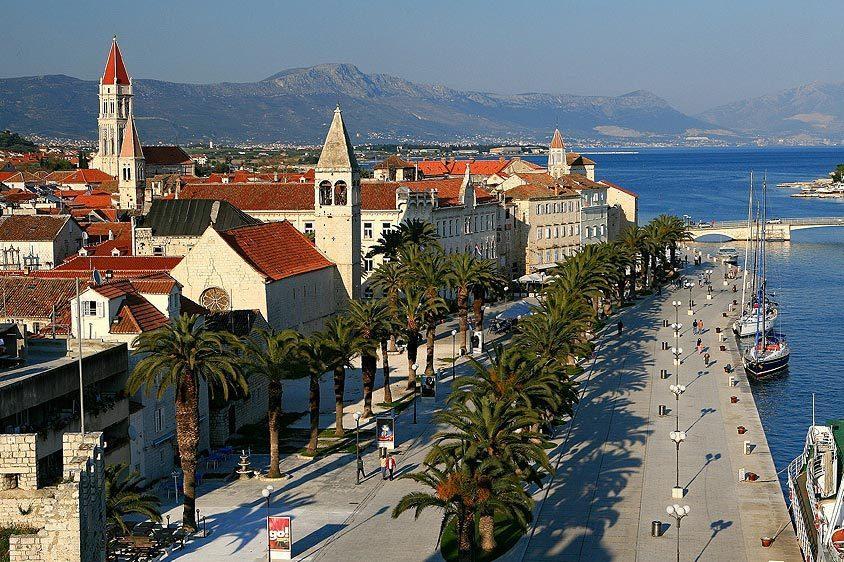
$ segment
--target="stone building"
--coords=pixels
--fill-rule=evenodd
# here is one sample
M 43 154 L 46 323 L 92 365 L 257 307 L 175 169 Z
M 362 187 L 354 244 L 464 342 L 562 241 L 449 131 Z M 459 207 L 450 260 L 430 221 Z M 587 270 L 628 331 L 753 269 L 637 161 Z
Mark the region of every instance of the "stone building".
M 106 443 L 101 432 L 87 433 L 65 433 L 61 440 L 61 474 L 57 480 L 42 473 L 38 461 L 42 446 L 38 434 L 0 434 L 0 527 L 20 526 L 32 528 L 35 532 L 31 534 L 12 535 L 9 541 L 9 562 L 104 562 L 106 547 L 106 497 L 104 472 Z
M 414 181 L 418 179 L 415 164 L 407 161 L 396 155 L 392 155 L 383 161 L 376 164 L 373 169 L 373 178 L 379 181 Z
M 506 190 L 507 207 L 514 218 L 514 246 L 520 251 L 514 251 L 513 258 L 509 270 L 514 278 L 553 267 L 557 263 L 574 254 L 580 249 L 580 237 L 581 199 L 578 193 L 555 184 L 550 186 L 537 183 L 528 183 Z
M 609 217 L 608 226 L 610 240 L 617 239 L 627 228 L 638 226 L 638 195 L 632 191 L 607 180 L 601 180 L 601 183 L 607 186 L 607 200 Z
M 31 270 L 50 269 L 62 263 L 64 259 L 77 252 L 83 245 L 83 232 L 77 222 L 69 215 L 12 215 L 10 216 L 0 216 L 0 267 L 4 270 Z
M 213 226 L 218 232 L 241 226 L 259 224 L 260 222 L 224 200 L 219 201 L 190 199 L 154 200 L 147 214 L 137 217 L 134 223 L 133 237 L 134 255 L 177 256 L 185 256 L 198 241 L 209 226 Z
M 181 284 L 184 295 L 212 312 L 223 312 L 233 310 L 255 310 L 275 329 L 293 328 L 307 333 L 320 329 L 324 321 L 339 309 L 338 300 L 347 298 L 335 265 L 315 247 L 313 243 L 287 221 L 237 227 L 221 232 L 210 226 L 191 250 L 170 273 Z
M 133 88 L 132 81 L 126 70 L 120 50 L 115 35 L 110 49 L 105 69 L 99 84 L 98 150 L 91 163 L 91 168 L 100 170 L 113 177 L 117 177 L 119 173 L 119 153 L 123 143 L 124 130 L 133 111 Z

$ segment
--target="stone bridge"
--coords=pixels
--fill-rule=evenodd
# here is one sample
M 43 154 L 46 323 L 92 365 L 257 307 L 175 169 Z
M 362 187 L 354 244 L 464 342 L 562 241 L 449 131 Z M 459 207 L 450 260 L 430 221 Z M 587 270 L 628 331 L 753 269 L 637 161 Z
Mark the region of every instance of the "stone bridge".
M 796 230 L 836 226 L 840 227 L 844 226 L 844 217 L 817 217 L 813 218 L 783 218 L 769 219 L 766 225 L 767 240 L 787 241 L 791 240 L 791 231 Z M 687 231 L 695 241 L 704 235 L 720 235 L 735 240 L 749 240 L 753 234 L 746 220 L 738 221 L 715 221 L 701 225 L 691 225 L 687 227 Z

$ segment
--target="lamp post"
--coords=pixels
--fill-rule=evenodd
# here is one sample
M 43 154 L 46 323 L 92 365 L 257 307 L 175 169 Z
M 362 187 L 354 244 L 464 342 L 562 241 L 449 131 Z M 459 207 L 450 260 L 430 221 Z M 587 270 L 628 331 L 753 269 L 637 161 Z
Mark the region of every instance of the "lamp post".
M 273 485 L 269 485 L 262 489 L 261 493 L 266 502 L 267 526 L 269 525 L 268 518 L 269 520 L 271 495 L 273 490 Z M 267 561 L 271 560 L 271 554 L 269 544 L 269 540 L 267 543 Z
M 686 281 L 684 285 L 684 287 L 688 289 L 689 291 L 689 304 L 688 315 L 693 315 L 693 305 L 692 294 L 693 284 L 690 282 Z
M 417 424 L 417 404 L 416 404 L 418 384 L 414 385 L 413 392 L 413 424 Z M 414 363 L 412 366 L 414 372 L 416 372 L 418 368 L 418 364 Z
M 672 303 L 675 309 L 675 324 L 679 323 L 679 308 L 682 304 L 683 303 L 679 300 L 673 300 Z
M 670 391 L 675 395 L 676 423 L 676 431 L 679 431 L 679 400 L 680 396 L 685 392 L 686 388 L 684 385 L 674 384 L 669 387 Z
M 457 330 L 453 329 L 451 332 L 452 340 L 452 364 L 451 369 L 452 381 L 455 375 L 456 351 L 456 338 Z
M 355 412 L 353 416 L 355 421 L 356 429 L 356 485 L 360 484 L 361 465 L 360 442 L 359 437 L 361 412 Z
M 506 303 L 508 300 L 507 295 L 509 288 L 509 286 L 505 286 L 503 287 L 504 295 L 504 302 Z
M 688 505 L 682 506 L 676 504 L 666 507 L 666 512 L 677 521 L 676 554 L 677 562 L 680 560 L 680 524 L 682 519 L 689 514 L 690 508 Z
M 672 491 L 672 497 L 676 499 L 682 498 L 685 492 L 684 488 L 680 486 L 679 473 L 679 455 L 680 445 L 686 438 L 686 433 L 683 431 L 674 431 L 669 434 L 671 440 L 675 443 L 676 451 L 676 473 L 675 486 Z

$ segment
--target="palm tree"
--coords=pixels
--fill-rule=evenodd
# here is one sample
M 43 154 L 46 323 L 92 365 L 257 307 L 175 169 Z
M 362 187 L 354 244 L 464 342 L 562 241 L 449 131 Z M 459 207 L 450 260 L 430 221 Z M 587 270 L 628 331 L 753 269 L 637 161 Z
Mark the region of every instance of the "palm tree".
M 411 219 L 405 221 L 398 225 L 397 230 L 401 235 L 402 241 L 402 245 L 411 245 L 421 249 L 425 249 L 431 247 L 439 247 L 437 231 L 434 225 L 421 219 Z
M 427 306 L 428 302 L 423 291 L 410 285 L 401 292 L 397 305 L 397 316 L 403 324 L 401 328 L 406 339 L 407 360 L 408 374 L 407 389 L 411 390 L 416 388 L 416 369 L 412 366 L 416 364 L 420 339 L 420 331 L 427 313 Z
M 483 330 L 485 311 L 485 307 L 487 294 L 491 291 L 497 291 L 504 286 L 504 281 L 499 272 L 493 260 L 484 259 L 480 261 L 481 266 L 476 281 L 472 286 L 473 300 L 473 313 L 476 325 L 479 330 Z
M 372 274 L 370 278 L 371 283 L 382 292 L 387 301 L 389 309 L 394 318 L 397 317 L 397 308 L 399 295 L 404 285 L 404 279 L 402 275 L 402 271 L 398 262 L 391 261 L 382 263 Z M 396 351 L 395 338 L 395 330 L 389 334 L 390 351 Z
M 621 234 L 620 242 L 624 245 L 631 256 L 630 273 L 630 287 L 631 297 L 635 299 L 637 276 L 637 268 L 638 256 L 642 255 L 642 261 L 644 261 L 646 238 L 646 232 L 640 227 L 634 226 L 630 226 Z
M 175 388 L 176 430 L 180 463 L 183 474 L 183 490 L 184 496 L 183 527 L 195 531 L 196 469 L 199 440 L 199 385 L 201 380 L 207 381 L 209 391 L 219 390 L 227 400 L 230 386 L 246 392 L 248 388 L 240 368 L 240 360 L 236 351 L 241 345 L 231 333 L 213 331 L 207 328 L 198 316 L 183 314 L 174 322 L 152 331 L 142 333 L 135 340 L 133 354 L 142 357 L 135 367 L 127 382 L 127 390 L 133 394 L 143 387 L 149 392 L 154 389 L 159 400 L 169 388 Z
M 315 334 L 318 338 L 321 361 L 327 369 L 333 371 L 335 402 L 335 437 L 344 437 L 343 417 L 345 382 L 345 370 L 352 367 L 352 360 L 360 346 L 360 340 L 352 324 L 347 316 L 335 316 L 326 322 L 324 330 Z
M 382 255 L 389 259 L 395 258 L 396 255 L 405 242 L 403 234 L 398 230 L 389 230 L 383 232 L 381 236 L 376 243 L 367 254 L 367 257 L 372 257 L 378 255 Z
M 426 334 L 426 361 L 425 372 L 427 376 L 434 376 L 434 356 L 435 334 L 436 328 L 442 316 L 447 310 L 447 305 L 439 292 L 449 287 L 451 279 L 451 264 L 447 256 L 438 248 L 428 248 L 421 251 L 407 245 L 400 253 L 401 268 L 407 284 L 415 284 L 422 290 L 425 302 L 424 326 Z
M 153 494 L 146 492 L 142 486 L 143 479 L 137 471 L 130 472 L 128 465 L 120 463 L 106 466 L 104 475 L 106 503 L 106 527 L 111 531 L 115 531 L 119 534 L 127 534 L 129 530 L 124 518 L 129 515 L 140 515 L 157 522 L 161 522 L 160 505 L 160 499 Z
M 268 403 L 267 407 L 270 448 L 270 463 L 268 473 L 268 478 L 279 478 L 281 475 L 279 467 L 280 460 L 279 445 L 280 421 L 282 411 L 283 381 L 300 378 L 308 375 L 308 364 L 301 351 L 302 336 L 294 330 L 285 330 L 279 333 L 274 330 L 260 329 L 247 339 L 244 360 L 244 368 L 247 374 L 266 377 L 268 381 L 267 392 Z
M 457 253 L 450 256 L 451 267 L 450 284 L 457 290 L 457 305 L 459 324 L 461 354 L 466 354 L 467 348 L 468 312 L 469 298 L 470 294 L 476 294 L 485 293 L 487 288 L 501 283 L 494 264 L 491 260 L 480 259 L 468 253 Z M 474 298 L 482 311 L 483 305 L 483 296 Z M 475 310 L 476 322 L 483 313 Z M 478 326 L 481 330 L 483 321 L 481 316 Z
M 358 351 L 361 356 L 362 378 L 364 394 L 364 407 L 363 418 L 372 417 L 372 395 L 377 367 L 377 351 L 386 341 L 386 337 L 392 330 L 392 321 L 388 306 L 384 299 L 378 300 L 354 301 L 350 304 L 349 319 L 358 337 Z M 389 375 L 385 372 L 385 394 L 388 390 Z M 385 353 L 384 360 L 387 361 Z

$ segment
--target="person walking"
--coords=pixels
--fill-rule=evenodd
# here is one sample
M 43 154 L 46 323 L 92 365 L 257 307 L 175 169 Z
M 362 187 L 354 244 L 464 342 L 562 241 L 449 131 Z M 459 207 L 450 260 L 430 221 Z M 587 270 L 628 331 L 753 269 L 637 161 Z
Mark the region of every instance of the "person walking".
M 703 350 L 702 339 L 698 337 L 696 345 L 696 349 L 699 354 L 702 353 Z
M 710 355 L 708 352 L 704 354 L 704 362 L 706 367 L 708 367 L 710 362 Z
M 698 331 L 698 323 L 697 319 L 694 319 L 693 322 L 692 326 L 693 328 L 693 335 L 697 335 Z
M 361 479 L 365 479 L 366 475 L 364 468 L 364 464 L 362 459 L 358 457 L 357 464 L 357 474 Z
M 388 454 L 386 461 L 386 467 L 389 474 L 389 480 L 392 481 L 394 476 L 394 472 L 396 467 L 396 461 L 393 456 Z
M 382 453 L 378 456 L 380 456 L 380 465 L 382 477 L 382 481 L 387 479 L 387 464 L 386 449 L 381 449 Z
M 704 324 L 702 320 L 699 320 L 698 323 L 698 332 L 699 334 L 703 334 L 704 332 Z

